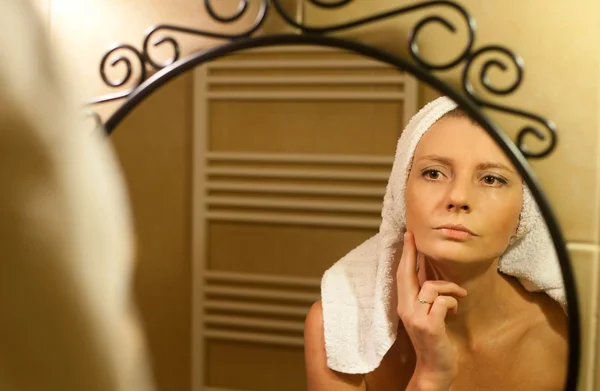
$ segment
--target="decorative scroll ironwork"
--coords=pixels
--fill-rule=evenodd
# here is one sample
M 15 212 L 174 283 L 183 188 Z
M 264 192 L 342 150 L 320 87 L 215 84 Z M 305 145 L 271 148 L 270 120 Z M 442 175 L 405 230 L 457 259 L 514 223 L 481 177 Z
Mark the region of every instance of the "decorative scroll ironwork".
M 113 88 L 120 87 L 130 82 L 133 75 L 132 68 L 132 62 L 129 58 L 122 55 L 108 62 L 109 58 L 118 51 L 126 50 L 134 54 L 139 65 L 139 76 L 130 88 L 115 93 L 97 97 L 88 102 L 88 104 L 97 104 L 126 98 L 134 89 L 138 87 L 148 78 L 147 65 L 157 70 L 164 68 L 179 60 L 181 51 L 179 42 L 173 36 L 164 35 L 154 40 L 152 39 L 160 32 L 175 32 L 225 40 L 234 40 L 249 37 L 263 25 L 269 10 L 269 0 L 261 0 L 261 5 L 253 25 L 245 30 L 238 33 L 222 33 L 206 30 L 200 30 L 168 24 L 162 24 L 150 27 L 144 35 L 141 51 L 129 44 L 118 45 L 110 49 L 103 55 L 100 65 L 100 75 L 106 85 Z M 224 24 L 236 22 L 247 13 L 250 0 L 240 0 L 238 9 L 234 15 L 228 16 L 222 16 L 215 11 L 211 0 L 204 0 L 204 4 L 208 14 L 216 21 Z M 155 48 L 165 44 L 171 44 L 173 55 L 167 60 L 161 63 L 154 59 L 151 54 L 151 47 Z M 110 81 L 106 75 L 108 63 L 112 67 L 118 67 L 121 63 L 125 65 L 126 72 L 124 77 L 117 81 Z
M 490 59 L 486 61 L 480 69 L 479 77 L 480 83 L 489 93 L 497 95 L 508 95 L 515 91 L 521 83 L 523 78 L 523 60 L 517 55 L 511 51 L 503 47 L 494 45 L 490 45 L 479 49 L 472 53 L 467 60 L 463 69 L 462 80 L 463 87 L 469 97 L 478 105 L 525 118 L 535 121 L 542 125 L 545 131 L 541 131 L 539 127 L 527 126 L 523 127 L 517 134 L 516 145 L 526 158 L 542 158 L 550 154 L 555 147 L 557 142 L 556 129 L 554 123 L 537 115 L 520 110 L 493 103 L 480 98 L 469 78 L 469 73 L 476 59 L 479 57 L 490 53 L 501 54 L 509 58 L 516 72 L 516 77 L 512 83 L 507 87 L 503 88 L 496 87 L 492 85 L 488 77 L 488 71 L 494 67 L 503 71 L 507 71 L 508 67 L 505 63 L 497 59 Z M 539 141 L 546 141 L 546 146 L 542 149 L 538 151 L 530 150 L 525 144 L 527 136 L 535 137 Z
M 116 93 L 100 96 L 91 100 L 88 104 L 95 104 L 108 102 L 125 98 L 147 78 L 147 72 L 144 63 L 145 63 L 143 54 L 133 46 L 126 44 L 122 44 L 109 49 L 102 57 L 100 65 L 100 74 L 102 79 L 107 86 L 115 88 L 120 87 L 128 83 L 133 74 L 133 68 L 131 59 L 124 55 L 115 58 L 110 62 L 110 66 L 114 67 L 124 63 L 126 70 L 126 74 L 122 79 L 115 81 L 109 79 L 107 75 L 107 69 L 108 62 L 114 53 L 126 51 L 132 53 L 136 58 L 139 68 L 139 75 L 137 81 L 133 87 Z
M 94 98 L 88 104 L 95 104 L 122 99 L 127 97 L 148 78 L 148 67 L 159 70 L 171 65 L 180 59 L 181 51 L 180 44 L 172 33 L 186 34 L 229 41 L 251 37 L 264 23 L 271 7 L 288 24 L 296 28 L 300 34 L 316 34 L 321 35 L 344 31 L 415 12 L 434 10 L 444 8 L 457 13 L 464 22 L 467 33 L 467 39 L 463 49 L 452 59 L 443 63 L 434 63 L 424 57 L 421 52 L 418 38 L 423 29 L 434 24 L 442 26 L 453 34 L 457 32 L 457 27 L 446 17 L 440 14 L 425 16 L 414 25 L 408 37 L 408 46 L 411 57 L 420 66 L 428 71 L 447 70 L 462 66 L 462 86 L 465 92 L 477 105 L 524 118 L 536 124 L 523 127 L 517 134 L 516 143 L 523 155 L 529 158 L 543 158 L 552 152 L 556 145 L 557 137 L 555 125 L 550 121 L 532 113 L 498 104 L 482 98 L 476 90 L 469 77 L 478 57 L 501 54 L 509 59 L 510 65 L 516 72 L 516 79 L 507 87 L 501 88 L 493 85 L 488 77 L 489 70 L 493 68 L 506 72 L 509 68 L 505 61 L 494 59 L 486 60 L 479 70 L 479 80 L 488 95 L 504 96 L 513 93 L 520 85 L 523 79 L 523 61 L 518 55 L 503 46 L 491 45 L 474 49 L 476 30 L 475 20 L 464 7 L 453 1 L 443 0 L 423 1 L 339 24 L 320 26 L 314 26 L 298 21 L 284 9 L 280 0 L 256 0 L 260 4 L 253 24 L 244 30 L 236 33 L 223 33 L 215 31 L 195 29 L 167 24 L 154 25 L 145 33 L 140 50 L 129 44 L 115 46 L 105 53 L 100 63 L 100 75 L 106 85 L 114 89 L 129 84 L 130 87 L 118 92 Z M 248 14 L 252 0 L 239 0 L 237 11 L 230 15 L 223 15 L 215 10 L 214 0 L 203 0 L 206 11 L 213 21 L 223 24 L 230 24 L 238 21 Z M 307 0 L 308 4 L 327 10 L 336 10 L 352 3 L 356 0 Z M 160 62 L 152 55 L 152 49 L 170 44 L 172 55 L 166 61 Z M 125 66 L 125 74 L 120 80 L 110 80 L 107 76 L 107 68 L 110 64 L 112 68 Z M 139 68 L 137 79 L 132 83 L 133 72 L 132 61 L 129 57 L 122 55 L 109 61 L 117 52 L 121 53 L 125 51 L 133 55 Z M 536 139 L 539 146 L 534 150 L 526 145 L 528 139 Z

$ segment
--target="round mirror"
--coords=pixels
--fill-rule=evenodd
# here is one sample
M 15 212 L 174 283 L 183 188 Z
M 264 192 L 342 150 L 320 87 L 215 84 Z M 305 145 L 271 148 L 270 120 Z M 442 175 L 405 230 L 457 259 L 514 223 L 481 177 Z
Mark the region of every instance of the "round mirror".
M 312 304 L 321 299 L 321 292 L 336 292 L 336 283 L 359 287 L 345 295 L 323 296 L 325 315 L 317 323 L 341 327 L 325 333 L 333 339 L 365 331 L 359 317 L 337 318 L 332 314 L 359 312 L 388 303 L 395 309 L 410 293 L 394 287 L 376 303 L 361 289 L 382 278 L 365 266 L 352 267 L 338 260 L 367 261 L 381 253 L 376 247 L 362 247 L 368 239 L 383 233 L 398 216 L 381 213 L 395 172 L 407 175 L 396 196 L 405 197 L 406 215 L 399 226 L 388 277 L 405 278 L 395 275 L 403 248 L 402 231 L 411 230 L 419 257 L 418 294 L 429 280 L 449 281 L 466 286 L 469 299 L 458 297 L 459 310 L 443 318 L 461 364 L 456 384 L 470 385 L 493 381 L 507 390 L 526 383 L 536 390 L 551 383 L 560 389 L 578 363 L 579 320 L 569 260 L 561 233 L 535 177 L 518 148 L 469 100 L 421 68 L 370 47 L 333 38 L 296 35 L 255 38 L 233 42 L 180 60 L 143 83 L 106 123 L 127 177 L 139 241 L 137 292 L 159 383 L 187 390 L 190 365 L 194 387 L 223 390 L 305 390 L 315 356 L 305 353 L 305 332 L 316 328 L 306 317 Z M 395 313 L 393 343 L 364 378 L 370 388 L 392 383 L 402 390 L 410 379 L 385 372 L 403 363 L 415 363 L 414 335 L 408 334 L 406 313 Z M 419 126 L 419 110 L 442 94 L 455 104 L 450 108 L 425 108 L 437 114 L 431 124 Z M 403 129 L 417 134 L 404 163 L 398 163 L 397 146 L 401 149 Z M 526 368 L 533 364 L 548 377 L 532 377 Z M 433 298 L 419 298 L 419 309 L 433 307 Z M 517 357 L 526 357 L 529 366 L 516 370 Z M 337 277 L 321 280 L 325 270 L 337 270 Z M 336 365 L 334 342 L 330 342 L 330 365 Z M 373 250 L 357 256 L 356 247 Z M 439 296 L 461 295 L 441 290 Z

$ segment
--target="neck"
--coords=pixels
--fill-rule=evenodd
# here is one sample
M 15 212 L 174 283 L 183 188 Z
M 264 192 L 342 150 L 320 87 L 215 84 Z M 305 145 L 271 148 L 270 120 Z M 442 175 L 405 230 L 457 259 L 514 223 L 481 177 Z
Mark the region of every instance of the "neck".
M 467 290 L 467 296 L 458 300 L 458 313 L 454 315 L 448 315 L 446 319 L 446 327 L 450 336 L 461 340 L 469 345 L 474 345 L 481 339 L 489 339 L 492 332 L 502 326 L 505 320 L 510 318 L 510 310 L 507 303 L 512 301 L 508 299 L 515 291 L 512 280 L 497 271 L 498 260 L 465 264 L 451 264 L 438 262 L 427 259 L 425 270 L 422 276 L 428 279 L 451 281 Z

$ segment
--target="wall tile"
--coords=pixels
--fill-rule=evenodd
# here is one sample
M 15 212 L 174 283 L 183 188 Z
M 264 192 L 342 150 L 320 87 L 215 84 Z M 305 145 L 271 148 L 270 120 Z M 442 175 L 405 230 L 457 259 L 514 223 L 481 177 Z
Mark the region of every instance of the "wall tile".
M 578 292 L 578 296 L 580 308 L 582 329 L 581 331 L 582 339 L 582 353 L 580 369 L 579 390 L 586 391 L 592 390 L 599 364 L 596 359 L 598 354 L 597 337 L 598 293 L 598 285 L 599 265 L 600 259 L 599 257 L 600 247 L 587 245 L 578 245 L 574 244 L 569 246 L 570 254 Z

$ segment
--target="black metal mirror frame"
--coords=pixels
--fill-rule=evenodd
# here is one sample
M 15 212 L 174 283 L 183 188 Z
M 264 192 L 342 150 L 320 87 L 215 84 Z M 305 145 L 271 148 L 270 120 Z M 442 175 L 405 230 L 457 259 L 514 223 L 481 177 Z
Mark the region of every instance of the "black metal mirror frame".
M 562 232 L 538 180 L 526 158 L 540 159 L 548 156 L 556 146 L 557 136 L 554 123 L 539 116 L 519 109 L 502 106 L 480 98 L 468 77 L 478 57 L 501 54 L 509 59 L 516 72 L 516 79 L 507 87 L 495 87 L 488 78 L 488 72 L 492 67 L 507 72 L 508 66 L 499 59 L 487 59 L 481 67 L 479 75 L 480 83 L 490 95 L 507 95 L 513 93 L 522 83 L 524 67 L 522 59 L 510 50 L 500 45 L 488 45 L 475 50 L 475 22 L 465 8 L 452 1 L 425 1 L 337 25 L 315 27 L 296 22 L 282 7 L 279 0 L 259 0 L 260 4 L 256 19 L 251 27 L 237 34 L 229 34 L 198 30 L 172 25 L 157 25 L 148 30 L 144 38 L 141 51 L 131 45 L 123 44 L 113 47 L 103 56 L 100 66 L 101 77 L 108 86 L 118 88 L 128 83 L 131 79 L 133 71 L 131 60 L 125 56 L 115 57 L 117 51 L 129 51 L 139 61 L 140 74 L 134 86 L 119 92 L 98 97 L 90 101 L 88 106 L 121 99 L 126 99 L 104 124 L 104 128 L 109 136 L 121 121 L 141 102 L 167 82 L 201 64 L 241 51 L 255 48 L 279 45 L 315 45 L 341 49 L 385 63 L 409 73 L 452 99 L 483 127 L 501 148 L 519 171 L 537 203 L 548 227 L 559 259 L 565 287 L 568 305 L 569 331 L 569 357 L 566 390 L 575 390 L 578 381 L 581 348 L 580 321 L 576 289 L 568 253 Z M 441 24 L 453 33 L 457 28 L 447 19 L 439 15 L 427 16 L 415 24 L 408 37 L 409 50 L 413 61 L 353 40 L 328 36 L 327 33 L 347 30 L 411 12 L 438 7 L 447 7 L 459 13 L 464 20 L 468 30 L 468 40 L 463 51 L 453 60 L 443 64 L 434 64 L 427 61 L 421 56 L 417 38 L 423 27 L 432 23 Z M 173 36 L 163 36 L 152 43 L 154 47 L 168 43 L 173 47 L 173 56 L 165 63 L 160 63 L 152 58 L 149 46 L 151 40 L 160 30 L 228 40 L 225 44 L 195 53 L 180 60 L 180 45 Z M 518 132 L 515 143 L 480 110 L 485 107 L 522 117 L 537 123 L 539 127 L 525 126 Z M 285 22 L 299 30 L 298 34 L 280 34 L 252 37 L 262 25 L 272 6 Z M 207 12 L 213 20 L 224 24 L 238 21 L 248 10 L 250 0 L 239 0 L 239 7 L 234 15 L 222 16 L 215 11 L 211 0 L 203 0 Z M 460 92 L 434 75 L 434 71 L 451 69 L 462 65 L 462 85 L 464 93 Z M 315 6 L 332 10 L 346 6 L 355 0 L 305 0 Z M 110 58 L 112 67 L 122 64 L 126 66 L 126 76 L 117 81 L 109 80 L 106 74 L 106 67 Z M 524 143 L 529 136 L 543 142 L 541 149 L 535 151 L 528 148 Z M 159 70 L 154 75 L 148 76 L 146 66 Z M 99 122 L 99 116 L 93 112 L 88 112 Z

